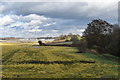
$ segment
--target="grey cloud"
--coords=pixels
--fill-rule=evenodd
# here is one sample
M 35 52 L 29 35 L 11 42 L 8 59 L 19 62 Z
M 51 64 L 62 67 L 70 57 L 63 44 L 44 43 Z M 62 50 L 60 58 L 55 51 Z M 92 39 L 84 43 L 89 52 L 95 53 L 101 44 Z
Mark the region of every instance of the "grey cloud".
M 117 19 L 117 3 L 109 4 L 111 5 L 106 6 L 98 2 L 99 3 L 90 2 L 92 3 L 82 2 L 63 3 L 65 2 L 52 3 L 48 2 L 49 3 L 39 2 L 18 2 L 14 3 L 10 2 L 12 3 L 4 3 L 2 4 L 6 7 L 3 9 L 3 13 L 7 13 L 8 14 L 9 12 L 20 15 L 20 14 L 24 15 L 33 14 L 44 15 L 48 17 L 58 18 L 69 19 L 84 19 L 82 20 L 97 18 L 110 19 L 108 20 L 112 19 L 115 20 L 116 17 Z M 115 17 L 112 17 L 113 16 Z
M 0 19 L 2 23 L 0 27 L 0 31 L 2 32 L 2 35 L 9 36 L 49 36 L 57 36 L 61 34 L 66 34 L 70 32 L 77 34 L 81 34 L 83 32 L 84 28 L 86 28 L 88 23 L 93 19 L 99 19 L 99 18 L 113 23 L 117 22 L 118 17 L 117 12 L 118 12 L 116 3 L 109 3 L 111 4 L 105 3 L 104 4 L 97 2 L 80 2 L 78 3 L 74 2 L 69 3 L 59 2 L 55 3 L 37 2 L 11 2 L 9 3 L 2 3 L 2 13 L 0 16 L 0 17 L 5 16 L 9 16 L 5 18 L 5 20 L 2 18 L 0 18 Z M 2 30 L 4 29 L 5 31 Z

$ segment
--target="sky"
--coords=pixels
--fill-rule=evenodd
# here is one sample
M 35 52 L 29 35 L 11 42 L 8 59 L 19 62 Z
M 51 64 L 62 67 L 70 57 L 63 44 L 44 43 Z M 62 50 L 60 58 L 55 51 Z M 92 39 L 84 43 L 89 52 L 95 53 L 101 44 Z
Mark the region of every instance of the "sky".
M 96 0 L 98 1 L 92 0 L 78 0 L 80 1 L 74 0 L 75 1 L 69 0 L 62 0 L 58 1 L 52 0 L 51 2 L 47 0 L 44 1 L 44 2 L 41 0 L 40 1 L 36 0 L 33 2 L 30 0 L 18 1 L 20 2 L 13 0 L 9 1 L 7 0 L 3 0 L 0 4 L 0 37 L 38 37 L 51 36 L 53 37 L 58 36 L 62 34 L 66 34 L 70 33 L 82 35 L 82 33 L 90 22 L 95 19 L 101 19 L 106 21 L 112 24 L 114 24 L 118 23 L 118 0 Z

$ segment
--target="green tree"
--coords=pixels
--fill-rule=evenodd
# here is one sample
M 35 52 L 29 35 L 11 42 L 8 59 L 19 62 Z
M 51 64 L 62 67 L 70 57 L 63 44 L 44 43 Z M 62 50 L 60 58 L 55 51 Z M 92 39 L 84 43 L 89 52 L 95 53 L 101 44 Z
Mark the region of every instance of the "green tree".
M 115 26 L 113 27 L 113 31 L 111 35 L 111 39 L 109 39 L 110 42 L 108 46 L 107 45 L 107 50 L 105 51 L 107 51 L 113 55 L 118 56 L 120 52 L 120 29 L 119 25 L 116 24 L 112 26 Z
M 91 48 L 95 48 L 99 50 L 97 51 L 104 52 L 106 48 L 106 46 L 110 43 L 109 38 L 110 40 L 110 35 L 113 31 L 113 25 L 107 22 L 100 19 L 96 20 L 93 20 L 90 24 L 89 22 L 87 29 L 86 28 L 83 34 L 83 35 L 86 39 L 88 47 Z
M 86 40 L 84 39 L 79 39 L 78 35 L 73 35 L 71 39 L 72 43 L 72 46 L 77 47 L 80 53 L 86 52 L 87 47 Z

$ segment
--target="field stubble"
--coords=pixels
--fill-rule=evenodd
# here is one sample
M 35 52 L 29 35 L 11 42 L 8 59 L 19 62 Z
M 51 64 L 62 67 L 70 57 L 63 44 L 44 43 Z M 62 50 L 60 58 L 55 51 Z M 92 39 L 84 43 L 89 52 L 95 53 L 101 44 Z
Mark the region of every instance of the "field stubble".
M 95 56 L 94 54 L 82 53 L 78 53 L 78 51 L 76 48 L 72 47 L 63 47 L 45 46 L 35 46 L 27 44 L 21 44 L 19 45 L 4 45 L 2 46 L 2 50 L 3 66 L 2 64 L 3 70 L 3 74 L 2 72 L 3 78 L 103 78 L 110 77 L 108 78 L 115 77 L 113 78 L 118 77 L 118 69 L 119 65 L 117 62 L 113 62 L 109 64 L 110 61 L 108 59 L 108 61 L 104 63 L 104 61 L 97 58 L 98 57 L 94 58 L 90 57 L 93 55 Z

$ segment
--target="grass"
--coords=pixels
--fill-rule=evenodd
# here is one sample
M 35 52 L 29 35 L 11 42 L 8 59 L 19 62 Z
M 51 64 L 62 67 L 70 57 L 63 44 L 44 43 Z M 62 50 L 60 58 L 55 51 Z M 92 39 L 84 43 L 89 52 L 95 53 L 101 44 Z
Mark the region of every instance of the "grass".
M 78 50 L 74 47 L 63 47 L 45 46 L 33 46 L 33 44 L 20 44 L 20 43 L 16 45 L 2 45 L 2 49 L 3 65 L 2 63 L 3 70 L 2 74 L 3 78 L 109 78 L 117 78 L 118 76 L 118 67 L 120 67 L 120 65 L 114 60 L 107 59 L 102 56 L 88 53 L 78 53 Z M 107 54 L 106 56 L 108 56 Z
M 98 54 L 94 55 L 96 54 L 84 53 L 85 54 L 81 54 L 89 58 L 92 58 L 100 62 L 100 63 L 107 64 L 111 64 L 115 65 L 119 64 L 118 61 L 118 57 L 113 56 L 109 54 L 104 54 L 100 55 L 102 54 Z
M 58 43 L 47 43 L 47 45 L 71 45 L 73 43 L 71 42 L 62 42 Z

